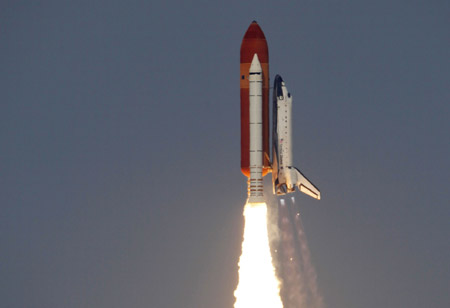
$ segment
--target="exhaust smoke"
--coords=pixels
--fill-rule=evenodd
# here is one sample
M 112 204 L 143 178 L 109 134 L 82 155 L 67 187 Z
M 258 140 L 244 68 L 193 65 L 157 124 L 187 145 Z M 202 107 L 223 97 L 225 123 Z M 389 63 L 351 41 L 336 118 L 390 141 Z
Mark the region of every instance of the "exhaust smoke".
M 239 261 L 239 280 L 238 285 L 234 293 L 236 300 L 234 306 L 236 308 L 250 308 L 254 307 L 263 308 L 279 308 L 283 307 L 280 296 L 280 283 L 276 276 L 274 267 L 272 263 L 267 226 L 267 207 L 266 203 L 246 203 L 244 210 L 245 224 L 241 255 Z

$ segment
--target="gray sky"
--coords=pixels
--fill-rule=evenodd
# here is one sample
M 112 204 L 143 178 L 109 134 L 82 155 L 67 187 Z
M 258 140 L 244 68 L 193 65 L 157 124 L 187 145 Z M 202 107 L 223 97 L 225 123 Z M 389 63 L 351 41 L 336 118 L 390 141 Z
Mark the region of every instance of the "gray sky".
M 1 307 L 83 307 L 228 308 L 232 306 L 242 234 L 242 210 L 246 197 L 246 179 L 240 174 L 239 70 L 239 47 L 245 31 L 252 20 L 256 18 L 265 33 L 269 46 L 271 79 L 281 73 L 294 97 L 294 152 L 296 165 L 322 190 L 321 202 L 297 194 L 322 294 L 329 308 L 449 307 L 450 213 L 449 205 L 450 133 L 450 3 L 446 1 L 405 1 L 317 0 L 307 1 L 237 1 L 229 2 L 189 1 L 3 1 L 0 5 L 0 296 Z

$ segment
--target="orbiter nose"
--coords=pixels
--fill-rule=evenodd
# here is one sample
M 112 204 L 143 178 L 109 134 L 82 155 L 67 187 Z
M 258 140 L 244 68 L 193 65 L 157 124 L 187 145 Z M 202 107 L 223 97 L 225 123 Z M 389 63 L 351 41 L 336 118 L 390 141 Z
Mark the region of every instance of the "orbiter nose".
M 279 97 L 283 97 L 283 93 L 282 86 L 283 80 L 281 76 L 280 75 L 276 75 L 274 83 L 274 93 L 276 93 L 276 96 Z

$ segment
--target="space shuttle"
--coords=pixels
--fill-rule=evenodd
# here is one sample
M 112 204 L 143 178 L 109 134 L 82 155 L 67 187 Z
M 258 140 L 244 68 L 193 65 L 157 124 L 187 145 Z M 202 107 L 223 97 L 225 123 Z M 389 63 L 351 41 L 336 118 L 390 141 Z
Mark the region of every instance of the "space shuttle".
M 293 166 L 292 143 L 292 96 L 288 91 L 284 81 L 280 75 L 276 75 L 273 90 L 273 100 L 272 153 L 272 173 L 273 193 L 277 195 L 282 195 L 294 192 L 296 187 L 302 192 L 316 199 L 320 200 L 320 190 L 300 172 L 297 168 Z
M 292 142 L 292 96 L 288 91 L 285 83 L 279 74 L 275 78 L 273 89 L 272 140 L 272 159 L 270 159 L 269 96 L 269 58 L 267 41 L 264 34 L 256 21 L 253 21 L 247 30 L 242 41 L 240 55 L 240 77 L 241 117 L 241 172 L 247 177 L 248 197 L 248 203 L 257 203 L 264 202 L 263 187 L 263 177 L 271 172 L 272 174 L 273 194 L 282 195 L 295 192 L 296 188 L 300 191 L 316 199 L 321 197 L 319 189 L 313 184 L 293 165 Z

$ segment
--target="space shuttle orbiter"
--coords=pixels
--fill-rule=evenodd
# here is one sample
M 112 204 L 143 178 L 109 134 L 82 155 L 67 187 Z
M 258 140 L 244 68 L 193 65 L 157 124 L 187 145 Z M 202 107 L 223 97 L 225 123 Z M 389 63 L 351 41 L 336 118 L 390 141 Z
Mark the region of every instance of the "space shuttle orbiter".
M 294 167 L 292 162 L 293 158 L 292 151 L 292 96 L 288 91 L 282 77 L 278 75 L 275 78 L 273 90 L 273 106 L 272 157 L 272 176 L 273 190 L 274 194 L 281 195 L 288 193 L 294 192 L 296 186 L 302 192 L 316 199 L 320 199 L 320 190 L 306 178 L 298 169 Z

